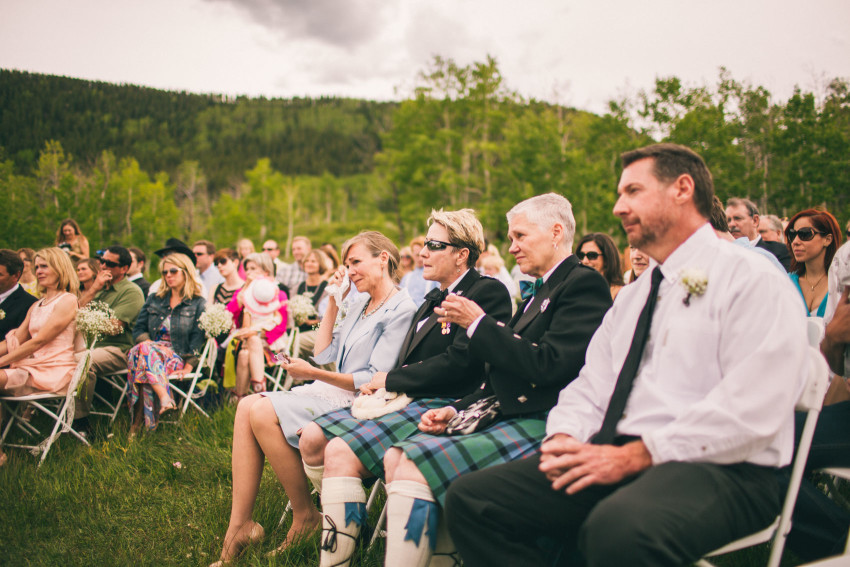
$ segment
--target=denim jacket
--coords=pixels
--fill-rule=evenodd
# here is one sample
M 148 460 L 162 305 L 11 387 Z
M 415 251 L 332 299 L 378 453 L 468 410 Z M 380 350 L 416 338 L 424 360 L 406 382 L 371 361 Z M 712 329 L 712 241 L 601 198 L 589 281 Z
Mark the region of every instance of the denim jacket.
M 155 294 L 149 296 L 140 312 L 133 330 L 133 336 L 136 343 L 152 339 L 161 327 L 163 322 L 170 313 L 171 317 L 170 335 L 173 350 L 188 364 L 195 365 L 205 342 L 205 336 L 198 324 L 200 316 L 205 310 L 206 302 L 204 298 L 199 296 L 191 299 L 185 299 L 173 309 L 170 306 L 170 293 L 163 298 Z

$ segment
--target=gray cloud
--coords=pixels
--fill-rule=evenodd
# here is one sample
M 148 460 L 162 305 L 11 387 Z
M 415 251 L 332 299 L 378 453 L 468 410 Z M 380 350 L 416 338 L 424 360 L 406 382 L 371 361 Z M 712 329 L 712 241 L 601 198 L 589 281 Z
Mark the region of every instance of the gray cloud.
M 209 3 L 228 4 L 246 13 L 252 21 L 273 31 L 282 33 L 286 39 L 309 39 L 343 48 L 355 48 L 373 39 L 385 25 L 383 13 L 385 2 L 376 0 L 203 0 Z

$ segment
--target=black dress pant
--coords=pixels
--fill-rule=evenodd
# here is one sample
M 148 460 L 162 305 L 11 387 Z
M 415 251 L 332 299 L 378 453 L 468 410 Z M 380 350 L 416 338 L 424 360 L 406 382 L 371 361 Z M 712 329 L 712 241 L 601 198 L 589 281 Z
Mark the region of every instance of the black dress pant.
M 664 463 L 616 485 L 589 487 L 574 495 L 554 491 L 546 477 L 538 470 L 539 456 L 494 467 L 463 476 L 452 484 L 447 494 L 445 514 L 451 536 L 467 567 L 504 565 L 537 567 L 547 564 L 547 554 L 539 544 L 542 537 L 552 538 L 566 548 L 566 558 L 575 547 L 589 566 L 672 566 L 687 565 L 714 549 L 768 526 L 781 511 L 782 492 L 775 469 L 746 464 L 724 466 L 701 463 Z

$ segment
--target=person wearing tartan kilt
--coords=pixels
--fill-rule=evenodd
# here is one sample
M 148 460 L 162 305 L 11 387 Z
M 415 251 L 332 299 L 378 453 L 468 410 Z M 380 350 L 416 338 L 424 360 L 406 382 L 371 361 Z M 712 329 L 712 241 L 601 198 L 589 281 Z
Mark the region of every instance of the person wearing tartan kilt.
M 429 409 L 443 406 L 473 391 L 484 377 L 483 359 L 469 354 L 467 335 L 457 326 L 439 324 L 434 308 L 450 293 L 474 300 L 497 321 L 507 321 L 511 314 L 511 300 L 504 286 L 496 280 L 478 274 L 474 266 L 484 246 L 483 228 L 471 209 L 457 211 L 432 211 L 426 243 L 421 252 L 425 278 L 439 283 L 439 289 L 432 290 L 413 318 L 394 369 L 374 374 L 371 381 L 360 389 L 366 395 L 382 388 L 407 395 L 415 400 L 401 410 L 370 419 L 355 419 L 350 409 L 340 409 L 320 417 L 304 428 L 299 445 L 307 474 L 321 492 L 325 519 L 321 565 L 346 565 L 351 555 L 365 511 L 366 496 L 362 481 L 383 476 L 383 459 L 386 449 L 416 433 L 422 415 Z M 357 520 L 348 521 L 347 513 L 355 509 Z
M 523 273 L 537 278 L 532 292 L 507 325 L 495 320 L 468 298 L 449 296 L 436 310 L 440 322 L 463 327 L 469 339 L 469 352 L 485 360 L 485 379 L 479 389 L 448 407 L 426 410 L 419 426 L 421 432 L 393 446 L 383 460 L 388 484 L 386 565 L 419 566 L 454 563 L 451 541 L 439 518 L 449 484 L 467 473 L 534 455 L 544 437 L 546 413 L 556 402 L 559 391 L 576 377 L 584 364 L 586 348 L 612 302 L 607 283 L 597 272 L 581 265 L 571 251 L 576 226 L 570 204 L 563 196 L 552 193 L 524 200 L 508 212 L 510 249 Z M 474 403 L 493 397 L 501 408 L 495 421 L 461 434 L 445 435 L 450 419 Z

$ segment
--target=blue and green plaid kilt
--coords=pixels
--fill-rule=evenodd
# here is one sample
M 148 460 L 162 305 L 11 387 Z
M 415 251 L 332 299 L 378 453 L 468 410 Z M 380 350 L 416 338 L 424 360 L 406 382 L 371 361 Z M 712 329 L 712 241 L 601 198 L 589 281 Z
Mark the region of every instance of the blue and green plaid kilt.
M 414 462 L 424 477 L 440 505 L 444 505 L 445 494 L 451 482 L 465 474 L 500 464 L 526 458 L 536 454 L 545 436 L 546 412 L 540 412 L 535 414 L 511 418 L 495 423 L 483 431 L 465 435 L 454 436 L 420 433 L 395 445 L 404 451 L 407 458 Z
M 323 430 L 328 439 L 338 437 L 345 441 L 360 460 L 364 467 L 377 477 L 384 478 L 383 457 L 389 448 L 419 432 L 418 427 L 422 415 L 429 409 L 443 407 L 451 404 L 453 398 L 421 398 L 413 401 L 400 411 L 387 414 L 372 420 L 361 420 L 353 417 L 350 408 L 335 410 L 314 420 Z

